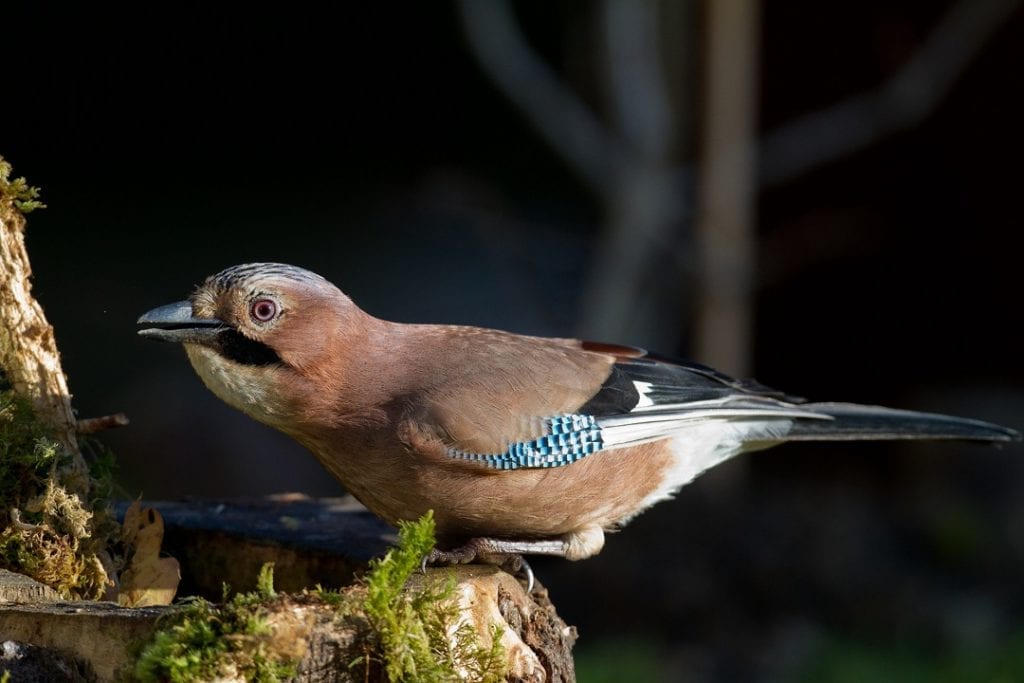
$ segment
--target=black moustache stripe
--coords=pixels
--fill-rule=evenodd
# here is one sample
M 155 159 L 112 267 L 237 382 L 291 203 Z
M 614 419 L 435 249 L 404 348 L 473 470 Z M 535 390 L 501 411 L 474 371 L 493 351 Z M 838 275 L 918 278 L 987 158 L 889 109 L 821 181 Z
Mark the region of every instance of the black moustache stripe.
M 213 348 L 221 355 L 240 364 L 254 366 L 282 365 L 282 360 L 274 350 L 265 344 L 252 340 L 234 330 L 226 330 L 217 335 Z

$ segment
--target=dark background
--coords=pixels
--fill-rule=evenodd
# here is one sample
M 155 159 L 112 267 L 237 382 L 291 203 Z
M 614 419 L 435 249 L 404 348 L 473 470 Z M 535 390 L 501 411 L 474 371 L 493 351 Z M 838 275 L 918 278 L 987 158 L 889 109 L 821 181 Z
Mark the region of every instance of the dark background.
M 184 298 L 207 274 L 254 259 L 294 263 L 324 274 L 374 315 L 395 320 L 477 324 L 536 334 L 583 335 L 580 314 L 606 211 L 604 202 L 541 137 L 486 76 L 467 47 L 457 8 L 443 2 L 314 11 L 295 5 L 240 12 L 197 5 L 31 9 L 7 4 L 0 21 L 5 63 L 0 109 L 0 153 L 42 190 L 47 209 L 30 215 L 28 239 L 37 293 L 56 329 L 77 410 L 85 417 L 125 410 L 133 424 L 103 438 L 117 452 L 124 493 L 154 500 L 192 495 L 220 497 L 294 490 L 329 496 L 341 490 L 299 446 L 229 409 L 204 390 L 179 349 L 144 343 L 134 336 L 134 319 L 150 307 Z M 1024 674 L 1024 502 L 1021 446 L 816 444 L 784 447 L 717 469 L 611 538 L 602 556 L 580 563 L 537 561 L 536 568 L 567 620 L 580 626 L 581 680 L 858 680 L 847 676 L 972 680 Z M 985 42 L 934 109 L 851 153 L 758 191 L 753 371 L 762 382 L 809 398 L 859 401 L 959 413 L 1024 429 L 1020 283 L 1024 14 L 1018 7 Z M 950 4 L 938 2 L 811 3 L 801 0 L 762 7 L 758 128 L 766 138 L 790 121 L 870 90 L 893 76 L 920 49 Z M 538 54 L 602 118 L 594 3 L 515 4 L 522 31 Z M 693 203 L 700 171 L 701 7 L 689 4 L 676 54 L 684 65 L 686 132 L 672 154 L 689 173 L 680 193 Z M 686 281 L 654 259 L 638 292 L 660 303 L 666 290 L 684 293 L 654 316 L 662 329 L 612 340 L 649 345 L 669 338 L 668 353 L 691 354 L 694 325 Z M 690 223 L 684 218 L 667 253 L 686 258 Z

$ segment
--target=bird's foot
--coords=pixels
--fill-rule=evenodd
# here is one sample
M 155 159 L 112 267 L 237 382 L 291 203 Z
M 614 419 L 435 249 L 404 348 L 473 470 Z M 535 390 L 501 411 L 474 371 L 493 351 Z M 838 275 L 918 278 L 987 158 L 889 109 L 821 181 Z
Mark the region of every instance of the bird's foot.
M 510 541 L 486 538 L 473 538 L 460 547 L 449 550 L 434 549 L 424 557 L 421 563 L 421 571 L 425 572 L 428 565 L 435 564 L 463 564 L 478 562 L 495 565 L 511 574 L 522 577 L 526 583 L 527 591 L 532 593 L 535 583 L 535 578 L 532 569 L 522 556 L 522 553 L 557 555 L 564 555 L 564 542 L 559 540 L 551 541 Z
M 531 567 L 521 555 L 515 554 L 482 554 L 468 550 L 465 546 L 451 551 L 442 551 L 435 549 L 423 557 L 421 564 L 421 572 L 425 573 L 428 565 L 437 564 L 465 564 L 476 562 L 495 565 L 513 576 L 521 577 L 525 582 L 527 592 L 532 593 L 535 583 L 535 577 Z

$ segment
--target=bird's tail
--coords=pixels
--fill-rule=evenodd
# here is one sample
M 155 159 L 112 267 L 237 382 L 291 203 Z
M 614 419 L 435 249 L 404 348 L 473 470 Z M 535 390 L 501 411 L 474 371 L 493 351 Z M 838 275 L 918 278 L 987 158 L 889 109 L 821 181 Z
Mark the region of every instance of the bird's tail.
M 781 440 L 791 441 L 898 440 L 902 439 L 951 440 L 962 440 L 986 442 L 1008 442 L 1020 440 L 1021 434 L 1015 430 L 982 421 L 939 414 L 901 410 L 875 406 L 841 403 L 810 403 L 799 405 L 801 409 L 826 416 L 832 419 L 795 419 L 790 429 Z

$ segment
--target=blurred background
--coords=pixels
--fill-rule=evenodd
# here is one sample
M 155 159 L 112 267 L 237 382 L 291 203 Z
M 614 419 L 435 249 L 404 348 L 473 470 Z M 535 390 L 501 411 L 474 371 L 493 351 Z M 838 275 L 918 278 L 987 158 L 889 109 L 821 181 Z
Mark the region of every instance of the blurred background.
M 1021 298 L 1024 12 L 1015 0 L 759 3 L 754 0 L 537 2 L 466 1 L 309 9 L 297 4 L 239 11 L 202 4 L 54 7 L 6 2 L 0 24 L 6 61 L 0 120 L 0 153 L 42 190 L 47 209 L 30 215 L 28 241 L 38 296 L 55 328 L 77 408 L 83 418 L 125 410 L 133 424 L 103 438 L 117 452 L 124 495 L 158 499 L 297 491 L 334 496 L 341 490 L 300 447 L 231 410 L 204 390 L 179 349 L 137 339 L 134 319 L 153 306 L 184 298 L 204 277 L 230 265 L 259 259 L 292 263 L 322 273 L 378 317 L 411 322 L 449 322 L 630 343 L 696 359 L 798 395 L 951 412 L 1024 428 Z M 610 538 L 602 555 L 582 563 L 537 560 L 534 566 L 566 620 L 579 626 L 580 681 L 1023 680 L 1024 669 L 1024 449 L 951 444 L 803 445 L 759 453 L 716 469 Z

